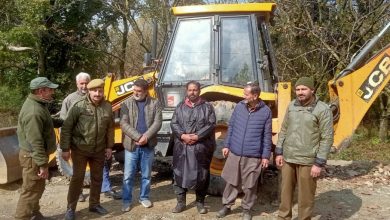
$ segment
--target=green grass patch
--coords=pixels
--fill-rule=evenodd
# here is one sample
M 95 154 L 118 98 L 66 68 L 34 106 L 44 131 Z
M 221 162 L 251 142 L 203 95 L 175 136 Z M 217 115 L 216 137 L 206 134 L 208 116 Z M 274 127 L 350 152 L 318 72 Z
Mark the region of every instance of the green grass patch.
M 338 152 L 329 155 L 329 159 L 338 160 L 350 160 L 373 161 L 371 160 L 380 161 L 390 161 L 390 140 L 383 142 L 379 139 L 378 134 L 379 133 L 377 128 L 369 127 L 371 128 L 360 126 L 357 130 L 353 137 L 351 145 L 349 147 L 345 148 Z

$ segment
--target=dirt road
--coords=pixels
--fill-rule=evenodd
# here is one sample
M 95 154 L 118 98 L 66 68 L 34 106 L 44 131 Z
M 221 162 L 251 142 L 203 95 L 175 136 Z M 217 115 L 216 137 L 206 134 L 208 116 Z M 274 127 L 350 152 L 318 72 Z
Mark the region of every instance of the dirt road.
M 390 165 L 383 164 L 376 162 L 364 162 L 330 161 L 322 177 L 318 183 L 316 202 L 313 219 L 327 220 L 334 219 L 390 219 Z M 210 212 L 205 215 L 198 215 L 194 202 L 195 196 L 191 192 L 187 198 L 188 209 L 181 214 L 172 214 L 170 211 L 176 204 L 171 185 L 170 174 L 166 172 L 154 172 L 151 195 L 154 205 L 151 209 L 146 209 L 136 202 L 133 206 L 129 213 L 121 213 L 121 201 L 108 199 L 102 195 L 100 204 L 110 211 L 110 214 L 102 217 L 88 212 L 88 202 L 79 203 L 77 209 L 77 219 L 143 219 L 147 220 L 190 219 L 215 219 L 216 212 L 221 208 L 221 198 L 210 196 L 206 197 L 206 205 Z M 41 202 L 41 211 L 45 216 L 49 216 L 53 219 L 62 219 L 66 208 L 66 197 L 68 189 L 68 180 L 61 176 L 53 176 L 47 186 Z M 266 178 L 260 194 L 259 201 L 254 208 L 254 219 L 275 219 L 277 214 L 277 207 L 272 205 L 270 197 L 276 192 L 275 187 L 276 176 Z M 0 186 L 0 219 L 12 219 L 18 198 L 21 181 Z M 111 177 L 116 190 L 120 190 L 122 175 L 121 169 L 114 168 Z M 241 219 L 240 199 L 238 199 L 232 214 L 224 219 Z M 134 195 L 137 202 L 139 192 L 139 179 L 137 178 L 136 190 Z M 296 215 L 296 205 L 293 211 Z M 88 192 L 88 188 L 83 191 Z

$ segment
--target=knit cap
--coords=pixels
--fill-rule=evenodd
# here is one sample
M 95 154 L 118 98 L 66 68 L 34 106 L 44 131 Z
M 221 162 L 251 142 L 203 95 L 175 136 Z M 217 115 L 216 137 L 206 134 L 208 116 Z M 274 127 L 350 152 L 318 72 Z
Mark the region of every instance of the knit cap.
M 301 85 L 305 86 L 311 89 L 314 89 L 314 82 L 312 78 L 308 77 L 302 77 L 298 79 L 295 85 L 296 88 L 298 86 Z

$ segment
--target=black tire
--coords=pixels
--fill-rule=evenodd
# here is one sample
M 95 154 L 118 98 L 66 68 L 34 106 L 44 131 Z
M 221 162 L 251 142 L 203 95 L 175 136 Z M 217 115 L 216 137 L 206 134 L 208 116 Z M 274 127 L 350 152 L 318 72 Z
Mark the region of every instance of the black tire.
M 219 172 L 211 172 L 210 177 L 210 183 L 207 192 L 209 194 L 218 196 L 222 195 L 226 184 L 222 177 L 218 173 L 222 171 L 222 168 L 225 161 L 222 154 L 222 149 L 224 146 L 224 137 L 220 138 L 216 137 L 216 148 L 213 155 L 213 160 L 211 166 Z M 236 103 L 228 101 L 216 101 L 210 103 L 213 105 L 216 116 L 216 127 L 223 130 L 225 128 L 227 132 L 228 123 L 236 105 Z M 213 166 L 213 161 L 217 161 L 223 165 Z
M 71 178 L 73 174 L 73 170 L 72 161 L 70 158 L 69 161 L 67 161 L 63 160 L 62 155 L 62 150 L 59 148 L 57 148 L 57 152 L 56 159 L 58 168 L 62 175 L 69 179 Z M 84 182 L 84 186 L 86 186 L 90 185 L 91 181 L 90 176 L 90 172 L 88 168 L 85 173 Z

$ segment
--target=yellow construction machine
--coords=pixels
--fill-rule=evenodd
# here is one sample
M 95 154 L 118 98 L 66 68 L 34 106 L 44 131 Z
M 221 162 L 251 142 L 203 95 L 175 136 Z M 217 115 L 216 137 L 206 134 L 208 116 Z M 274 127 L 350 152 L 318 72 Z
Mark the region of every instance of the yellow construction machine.
M 149 91 L 150 95 L 159 99 L 163 107 L 163 125 L 158 134 L 158 144 L 156 148 L 156 154 L 160 156 L 169 156 L 172 152 L 172 137 L 170 127 L 170 121 L 175 107 L 185 96 L 185 84 L 190 80 L 198 80 L 202 85 L 201 96 L 213 104 L 217 118 L 216 136 L 217 146 L 210 169 L 212 185 L 209 190 L 209 194 L 219 194 L 223 189 L 223 182 L 220 177 L 224 162 L 221 151 L 229 120 L 236 103 L 242 100 L 243 88 L 249 82 L 258 82 L 262 90 L 260 97 L 270 106 L 273 112 L 273 119 L 272 124 L 275 143 L 288 104 L 291 100 L 291 82 L 279 82 L 274 54 L 268 29 L 270 22 L 273 18 L 276 4 L 272 3 L 249 3 L 247 4 L 205 5 L 174 7 L 172 11 L 176 18 L 172 34 L 165 47 L 165 52 L 161 66 L 157 66 L 154 71 L 138 76 L 116 80 L 114 74 L 110 74 L 105 77 L 105 98 L 112 103 L 117 122 L 119 121 L 120 104 L 132 94 L 133 82 L 139 78 L 145 78 L 150 84 Z M 373 102 L 390 80 L 390 45 L 388 45 L 368 61 L 364 59 L 381 36 L 384 35 L 389 26 L 388 24 L 384 30 L 373 39 L 355 58 L 347 68 L 329 82 L 330 105 L 334 113 L 334 120 L 335 136 L 334 149 L 339 149 L 349 142 L 354 131 Z M 116 122 L 115 137 L 115 145 L 120 148 L 122 144 L 122 134 L 118 123 Z M 71 167 L 71 163 L 66 163 L 62 161 L 59 166 L 65 175 L 71 175 L 71 169 L 62 166 Z M 4 162 L 1 169 L 11 169 Z

